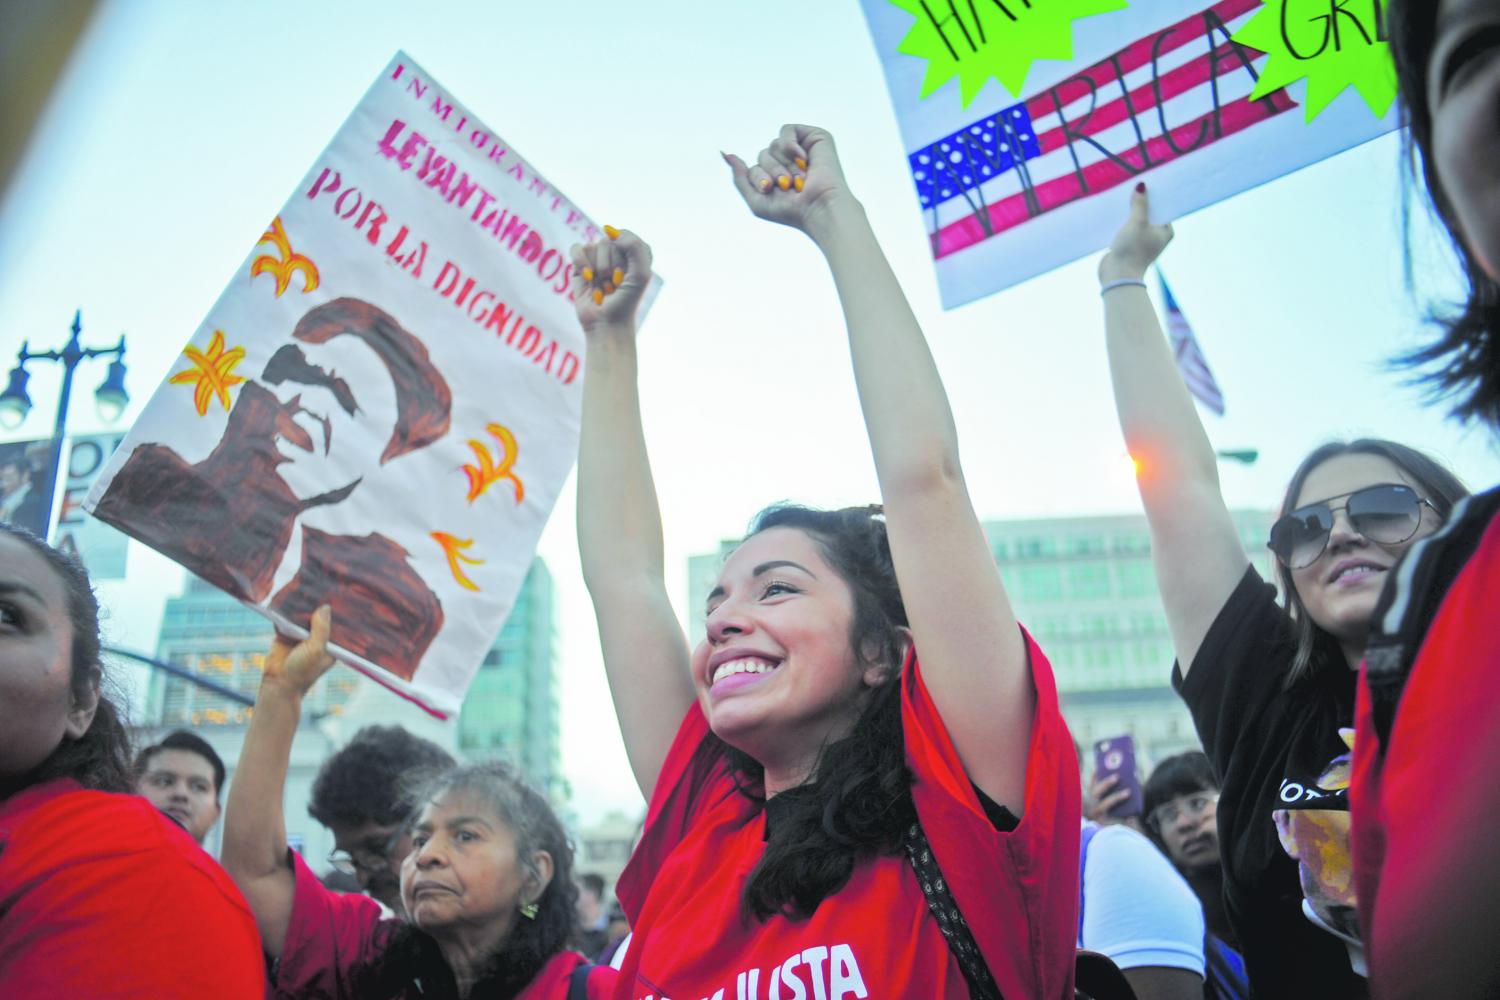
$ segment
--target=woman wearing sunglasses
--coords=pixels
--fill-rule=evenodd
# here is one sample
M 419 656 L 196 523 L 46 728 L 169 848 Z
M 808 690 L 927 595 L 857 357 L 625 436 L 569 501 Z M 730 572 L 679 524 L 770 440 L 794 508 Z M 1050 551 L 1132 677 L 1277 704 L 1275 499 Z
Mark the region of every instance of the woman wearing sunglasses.
M 1134 193 L 1130 215 L 1099 266 L 1108 351 L 1118 413 L 1127 445 L 1140 464 L 1138 482 L 1151 530 L 1156 574 L 1178 661 L 1172 681 L 1193 714 L 1198 734 L 1222 782 L 1218 811 L 1226 911 L 1239 938 L 1254 992 L 1267 997 L 1348 997 L 1366 992 L 1346 943 L 1357 939 L 1352 894 L 1347 893 L 1347 850 L 1341 853 L 1346 895 L 1333 908 L 1305 909 L 1298 864 L 1283 846 L 1272 813 L 1319 803 L 1317 821 L 1336 838 L 1348 830 L 1344 793 L 1316 785 L 1333 760 L 1349 751 L 1339 731 L 1353 726 L 1355 681 L 1378 596 L 1388 573 L 1412 542 L 1436 531 L 1465 490 L 1452 474 L 1421 453 L 1393 442 L 1368 439 L 1322 446 L 1307 457 L 1292 477 L 1269 543 L 1276 556 L 1284 603 L 1251 566 L 1219 490 L 1216 460 L 1145 290 L 1144 274 L 1172 238 L 1171 227 L 1150 225 L 1144 184 Z
M 1500 914 L 1500 852 L 1495 845 L 1495 819 L 1500 810 L 1500 783 L 1494 774 L 1500 743 L 1500 489 L 1465 500 L 1439 534 L 1415 549 L 1382 595 L 1360 684 L 1351 803 L 1356 885 L 1374 995 L 1383 998 L 1426 997 L 1464 998 L 1500 996 L 1500 955 L 1494 945 Z M 1431 381 L 1456 395 L 1455 415 L 1500 427 L 1500 155 L 1500 0 L 1394 0 L 1387 6 L 1390 43 L 1399 78 L 1412 172 L 1424 183 L 1437 218 L 1449 233 L 1466 281 L 1465 299 L 1435 318 L 1438 336 L 1412 360 L 1438 363 Z

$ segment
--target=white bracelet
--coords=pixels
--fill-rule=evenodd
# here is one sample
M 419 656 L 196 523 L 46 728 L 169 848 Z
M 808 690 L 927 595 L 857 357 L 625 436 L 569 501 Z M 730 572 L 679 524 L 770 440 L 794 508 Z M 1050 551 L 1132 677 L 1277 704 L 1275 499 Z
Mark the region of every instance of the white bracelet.
M 1144 288 L 1148 287 L 1146 281 L 1139 279 L 1122 279 L 1104 283 L 1100 288 L 1100 292 L 1101 296 L 1110 291 L 1119 288 L 1129 286 L 1138 286 Z

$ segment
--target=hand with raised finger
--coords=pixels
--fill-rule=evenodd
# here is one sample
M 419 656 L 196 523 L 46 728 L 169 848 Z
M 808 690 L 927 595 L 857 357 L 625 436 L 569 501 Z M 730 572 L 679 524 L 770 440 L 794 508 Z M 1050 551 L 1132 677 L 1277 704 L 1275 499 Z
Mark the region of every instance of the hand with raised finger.
M 734 185 L 756 217 L 806 231 L 843 199 L 852 199 L 844 177 L 832 136 L 822 129 L 803 125 L 787 125 L 750 165 L 734 154 L 721 154 L 732 170 Z
M 1132 196 L 1129 215 L 1125 223 L 1117 233 L 1099 266 L 1099 279 L 1101 283 L 1123 280 L 1140 280 L 1174 237 L 1171 224 L 1153 225 L 1149 218 L 1149 197 L 1144 182 L 1137 184 Z
M 651 281 L 652 253 L 650 247 L 634 233 L 605 225 L 605 238 L 594 243 L 572 246 L 573 286 L 572 295 L 576 313 L 586 335 L 605 327 L 633 329 L 640 303 Z
M 305 695 L 336 661 L 326 650 L 331 628 L 331 608 L 324 604 L 312 614 L 308 637 L 299 641 L 278 634 L 274 640 L 263 667 L 263 682 L 277 684 L 291 689 L 299 695 Z

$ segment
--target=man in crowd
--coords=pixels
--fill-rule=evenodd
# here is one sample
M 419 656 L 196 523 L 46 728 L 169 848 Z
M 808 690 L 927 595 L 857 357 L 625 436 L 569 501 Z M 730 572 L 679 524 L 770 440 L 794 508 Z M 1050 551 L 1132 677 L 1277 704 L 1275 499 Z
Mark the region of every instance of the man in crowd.
M 608 917 L 604 902 L 605 884 L 604 879 L 596 873 L 586 873 L 579 878 L 579 896 L 576 904 L 578 920 L 576 936 L 578 950 L 591 958 L 600 953 L 609 942 L 607 933 Z
M 191 732 L 179 730 L 171 733 L 160 742 L 141 751 L 135 763 L 136 791 L 180 825 L 201 845 L 219 818 L 221 811 L 221 795 L 226 775 L 226 768 L 221 758 L 207 742 Z
M 414 786 L 426 775 L 454 766 L 454 759 L 440 747 L 397 726 L 369 726 L 359 730 L 347 744 L 323 764 L 312 786 L 309 814 L 332 832 L 336 849 L 328 859 L 337 870 L 356 876 L 362 889 L 397 915 L 402 912 L 399 881 L 401 863 L 412 847 L 405 821 L 416 804 L 410 798 Z

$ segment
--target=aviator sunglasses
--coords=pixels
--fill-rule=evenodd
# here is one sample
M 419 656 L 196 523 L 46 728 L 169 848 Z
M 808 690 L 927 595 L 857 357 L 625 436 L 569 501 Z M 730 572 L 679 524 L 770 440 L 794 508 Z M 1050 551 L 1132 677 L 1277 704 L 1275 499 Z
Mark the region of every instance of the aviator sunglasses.
M 1325 549 L 1333 527 L 1335 511 L 1344 510 L 1354 531 L 1370 541 L 1382 544 L 1398 544 L 1413 538 L 1421 522 L 1421 507 L 1425 505 L 1437 512 L 1433 505 L 1409 486 L 1392 484 L 1381 484 L 1354 491 L 1346 496 L 1343 504 L 1336 506 L 1324 501 L 1296 509 L 1277 520 L 1272 526 L 1268 546 L 1283 565 L 1292 570 L 1304 569 L 1315 562 Z

